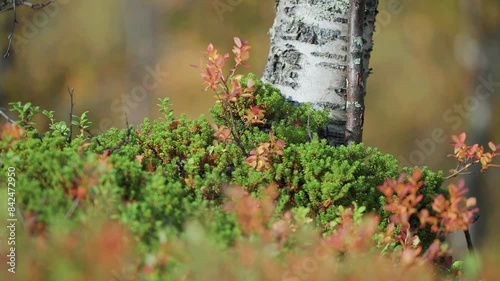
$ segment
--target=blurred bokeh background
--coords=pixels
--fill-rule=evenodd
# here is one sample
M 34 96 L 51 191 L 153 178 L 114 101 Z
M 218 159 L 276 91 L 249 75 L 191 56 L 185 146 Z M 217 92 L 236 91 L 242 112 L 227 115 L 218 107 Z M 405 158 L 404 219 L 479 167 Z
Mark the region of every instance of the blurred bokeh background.
M 0 63 L 0 103 L 3 108 L 13 101 L 31 102 L 48 110 L 55 110 L 58 120 L 67 120 L 70 106 L 68 87 L 75 89 L 75 115 L 89 110 L 95 134 L 112 127 L 125 128 L 125 113 L 130 124 L 139 124 L 145 117 L 154 118 L 159 116 L 157 109 L 158 98 L 169 97 L 177 114 L 184 113 L 193 118 L 206 113 L 214 101 L 212 93 L 203 92 L 199 72 L 189 65 L 198 63 L 207 44 L 212 43 L 222 52 L 230 52 L 234 35 L 247 40 L 252 44 L 250 67 L 242 70 L 262 75 L 269 48 L 268 30 L 274 19 L 274 0 L 117 0 L 97 1 L 59 0 L 39 12 L 23 7 L 18 9 L 18 24 L 15 31 L 12 55 Z M 451 135 L 466 131 L 470 143 L 477 142 L 486 145 L 489 140 L 500 143 L 500 63 L 500 2 L 492 0 L 444 0 L 438 1 L 380 0 L 372 62 L 373 73 L 368 80 L 364 139 L 366 144 L 396 156 L 405 165 L 425 165 L 448 172 L 457 163 L 446 155 L 452 151 L 449 143 Z M 479 177 L 466 176 L 468 185 L 479 200 L 482 215 L 473 234 L 477 244 L 484 240 L 485 235 L 494 238 L 498 230 L 500 193 L 500 169 L 491 168 L 486 174 Z M 12 12 L 1 13 L 0 22 L 2 29 L 0 45 L 4 51 L 8 43 L 7 37 L 12 25 Z M 40 117 L 42 126 L 48 121 Z M 463 243 L 462 233 L 458 240 Z

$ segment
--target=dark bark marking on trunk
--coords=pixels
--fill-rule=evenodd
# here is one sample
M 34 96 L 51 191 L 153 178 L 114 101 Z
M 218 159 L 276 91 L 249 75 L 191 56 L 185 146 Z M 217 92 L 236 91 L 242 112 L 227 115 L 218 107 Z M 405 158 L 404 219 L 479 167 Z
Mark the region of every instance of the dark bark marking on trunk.
M 345 105 L 334 103 L 324 102 L 319 104 L 324 108 L 332 110 L 345 110 Z M 340 120 L 339 118 L 339 123 L 340 121 L 343 125 L 346 121 L 344 120 Z
M 313 52 L 310 54 L 316 57 L 323 57 L 327 58 L 332 59 L 343 61 L 346 61 L 347 57 L 346 55 L 341 55 L 333 53 L 325 52 Z
M 328 91 L 329 91 L 338 95 L 341 94 L 345 96 L 346 88 L 330 87 L 328 87 Z
M 342 70 L 346 69 L 346 65 L 337 64 L 333 63 L 322 62 L 317 64 L 317 65 L 323 67 L 334 69 Z
M 295 21 L 287 22 L 280 26 L 277 31 L 278 34 L 283 34 L 278 37 L 284 40 L 294 40 L 315 45 L 323 45 L 331 42 L 335 40 L 342 40 L 347 42 L 347 36 L 342 36 L 339 30 L 333 30 L 321 28 L 317 26 L 310 25 L 301 21 L 300 19 Z
M 271 84 L 276 84 L 288 86 L 293 89 L 297 89 L 299 85 L 295 81 L 298 76 L 296 70 L 300 70 L 302 68 L 300 65 L 300 61 L 302 54 L 295 49 L 294 46 L 287 44 L 285 51 L 275 53 L 272 64 L 267 64 L 272 66 L 271 74 L 268 79 Z M 276 75 L 280 73 L 283 75 Z

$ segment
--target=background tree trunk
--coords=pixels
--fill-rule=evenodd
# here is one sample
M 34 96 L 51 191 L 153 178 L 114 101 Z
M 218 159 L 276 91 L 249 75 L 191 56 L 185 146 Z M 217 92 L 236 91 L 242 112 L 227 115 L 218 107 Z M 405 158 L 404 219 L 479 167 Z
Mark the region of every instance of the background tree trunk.
M 499 11 L 500 3 L 479 0 L 474 2 L 466 1 L 461 1 L 460 5 L 463 20 L 467 26 L 457 40 L 454 51 L 465 69 L 469 71 L 470 81 L 470 88 L 468 97 L 475 105 L 467 117 L 467 124 L 465 132 L 467 132 L 467 144 L 471 145 L 476 143 L 485 146 L 485 151 L 490 151 L 487 147 L 488 141 L 498 142 L 492 134 L 497 128 L 493 125 L 495 99 L 498 98 L 495 91 L 498 91 L 498 83 L 500 79 L 500 59 L 498 55 L 498 46 L 500 42 L 498 31 L 500 21 L 489 21 L 481 16 L 481 10 Z M 475 248 L 487 246 L 484 242 L 487 227 L 496 222 L 490 214 L 496 208 L 497 204 L 491 195 L 495 191 L 487 190 L 488 186 L 495 187 L 496 183 L 493 177 L 495 172 L 493 169 L 487 170 L 486 174 L 479 174 L 480 167 L 475 167 L 472 171 L 477 172 L 466 177 L 466 185 L 470 191 L 469 196 L 476 197 L 480 211 L 480 219 L 469 228 Z M 452 245 L 455 255 L 458 259 L 467 251 L 463 232 L 452 233 L 448 239 Z M 477 98 L 478 86 L 482 95 L 489 97 L 482 99 Z M 496 84 L 485 85 L 483 81 L 492 81 Z
M 142 85 L 145 73 L 145 67 L 155 68 L 156 52 L 155 46 L 157 45 L 155 41 L 154 23 L 158 16 L 158 12 L 154 10 L 153 5 L 145 5 L 139 1 L 132 0 L 128 0 L 123 3 L 125 8 L 124 13 L 124 17 L 125 43 L 129 66 L 128 77 L 129 84 L 128 89 L 132 89 L 138 85 Z M 130 113 L 127 117 L 130 124 L 136 124 L 140 123 L 142 119 L 150 114 L 149 109 L 150 96 L 146 95 L 147 98 L 141 102 L 132 104 Z
M 298 102 L 311 102 L 316 109 L 329 109 L 331 120 L 327 128 L 319 133 L 321 137 L 327 138 L 330 145 L 338 145 L 345 144 L 346 107 L 346 87 L 348 56 L 348 26 L 349 0 L 320 0 L 316 1 L 300 0 L 277 0 L 275 21 L 270 31 L 270 50 L 264 74 L 263 80 L 272 84 L 281 90 L 282 94 Z M 368 65 L 372 46 L 372 38 L 377 10 L 378 0 L 367 0 L 365 7 L 363 42 L 363 68 L 362 83 L 366 84 L 366 79 L 369 73 Z

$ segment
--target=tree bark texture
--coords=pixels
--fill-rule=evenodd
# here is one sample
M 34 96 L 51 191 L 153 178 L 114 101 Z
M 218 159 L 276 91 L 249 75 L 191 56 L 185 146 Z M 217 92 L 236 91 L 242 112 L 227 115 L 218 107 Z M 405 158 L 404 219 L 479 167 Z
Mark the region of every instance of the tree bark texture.
M 331 119 L 328 126 L 322 132 L 318 132 L 320 137 L 327 138 L 330 145 L 337 145 L 346 144 L 345 136 L 346 124 L 346 95 L 347 67 L 350 58 L 348 50 L 349 34 L 348 20 L 349 16 L 349 0 L 277 0 L 275 21 L 270 31 L 270 51 L 264 73 L 263 80 L 272 84 L 281 90 L 282 94 L 294 101 L 302 103 L 308 102 L 312 103 L 315 109 L 328 109 Z M 363 69 L 360 80 L 365 85 L 369 70 L 368 66 L 372 45 L 372 38 L 377 10 L 378 0 L 366 0 L 363 23 L 362 50 L 362 63 Z
M 348 145 L 351 143 L 360 143 L 362 140 L 362 136 L 364 120 L 364 97 L 365 93 L 364 84 L 362 80 L 363 70 L 363 40 L 362 40 L 364 24 L 365 0 L 350 0 L 349 31 L 347 78 L 346 120 L 345 140 Z

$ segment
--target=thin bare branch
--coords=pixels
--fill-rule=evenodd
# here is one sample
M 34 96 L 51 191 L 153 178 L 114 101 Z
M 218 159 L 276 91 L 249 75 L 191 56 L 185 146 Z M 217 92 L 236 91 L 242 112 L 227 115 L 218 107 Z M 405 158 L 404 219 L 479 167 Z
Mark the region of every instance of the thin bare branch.
M 73 201 L 72 206 L 71 204 L 70 208 L 66 214 L 67 219 L 68 218 L 72 218 L 71 217 L 78 206 L 79 205 L 79 201 L 78 198 L 75 198 Z
M 73 128 L 72 122 L 73 118 L 74 100 L 74 90 L 75 89 L 67 87 L 69 88 L 67 90 L 70 97 L 70 104 L 69 123 L 69 128 L 68 143 L 70 143 L 72 139 L 72 126 Z
M 469 230 L 465 230 L 464 232 L 466 240 L 467 246 L 468 249 L 471 254 L 475 253 L 474 252 L 474 248 L 472 242 L 472 240 Z
M 6 11 L 13 10 L 13 15 L 14 13 L 13 20 L 11 30 L 8 36 L 8 45 L 6 51 L 4 55 L 4 59 L 10 56 L 10 52 L 12 48 L 13 38 L 14 33 L 16 24 L 17 24 L 17 10 L 16 10 L 18 6 L 26 6 L 34 10 L 38 10 L 43 8 L 52 3 L 56 1 L 54 0 L 49 0 L 43 3 L 35 3 L 35 4 L 22 0 L 13 0 L 11 6 L 0 8 L 0 13 Z
M 14 16 L 12 25 L 11 30 L 8 36 L 8 44 L 7 49 L 4 55 L 4 58 L 6 58 L 10 56 L 10 51 L 12 47 L 13 38 L 14 30 L 15 32 L 15 27 L 17 23 L 17 20 L 16 1 L 13 1 L 13 3 L 12 7 Z
M 129 125 L 128 118 L 127 114 L 125 114 L 125 120 L 127 129 L 127 133 L 125 137 L 116 145 L 108 150 L 108 155 L 121 148 L 122 145 L 126 143 L 130 142 L 130 139 L 132 127 Z M 99 144 L 100 146 L 100 143 Z
M 5 113 L 4 112 L 0 107 L 0 115 L 2 115 L 8 122 L 13 123 L 16 121 L 12 119 Z
M 56 1 L 54 0 L 50 0 L 43 3 L 35 3 L 35 4 L 25 1 L 19 1 L 21 2 L 20 4 L 28 7 L 34 10 L 38 10 L 43 8 L 48 5 Z

